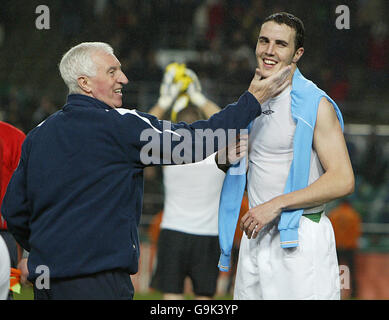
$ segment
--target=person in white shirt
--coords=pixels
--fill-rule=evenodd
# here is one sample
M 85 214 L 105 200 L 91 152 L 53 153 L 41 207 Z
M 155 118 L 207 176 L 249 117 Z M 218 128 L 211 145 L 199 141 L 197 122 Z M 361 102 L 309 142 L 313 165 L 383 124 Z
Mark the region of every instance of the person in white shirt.
M 244 135 L 239 138 L 239 144 L 230 146 L 210 156 L 205 160 L 192 164 L 169 166 L 163 166 L 164 206 L 158 242 L 157 265 L 150 286 L 164 292 L 164 299 L 182 299 L 184 290 L 185 278 L 189 277 L 192 281 L 192 286 L 196 299 L 210 299 L 215 296 L 219 271 L 217 267 L 220 251 L 218 235 L 218 221 L 219 199 L 225 175 L 223 171 L 218 168 L 216 162 L 234 162 L 242 158 L 247 150 L 248 136 Z M 177 68 L 184 68 L 187 86 L 180 92 L 176 92 L 174 98 L 166 102 L 160 99 L 156 105 L 149 112 L 159 118 L 163 117 L 171 106 L 171 119 L 174 123 L 183 121 L 189 123 L 197 120 L 206 119 L 220 111 L 220 107 L 203 95 L 200 83 L 195 73 L 179 64 Z M 168 65 L 167 70 L 173 65 L 177 64 Z
M 157 260 L 156 268 L 150 286 L 162 292 L 164 299 L 183 299 L 185 278 L 190 276 L 196 299 L 209 299 L 214 296 L 219 272 L 217 266 L 218 259 L 220 252 L 218 241 L 218 208 L 220 194 L 225 174 L 218 168 L 215 162 L 215 153 L 206 159 L 197 163 L 163 167 L 164 206 L 158 241 Z M 220 111 L 220 107 L 202 95 L 200 83 L 195 73 L 179 64 L 177 68 L 185 68 L 186 77 L 192 81 L 184 92 L 177 92 L 175 99 L 165 103 L 158 103 L 151 109 L 149 113 L 159 118 L 164 116 L 171 107 L 171 120 L 175 122 L 183 122 L 191 123 L 197 120 L 205 119 Z

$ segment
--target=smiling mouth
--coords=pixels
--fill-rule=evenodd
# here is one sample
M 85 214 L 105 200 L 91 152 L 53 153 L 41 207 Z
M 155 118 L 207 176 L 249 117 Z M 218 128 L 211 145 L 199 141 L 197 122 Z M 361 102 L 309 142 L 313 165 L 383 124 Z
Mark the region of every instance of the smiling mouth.
M 119 95 L 122 96 L 123 94 L 122 93 L 122 89 L 118 89 L 114 90 L 114 93 Z
M 274 60 L 266 58 L 264 58 L 263 60 L 262 58 L 265 67 L 271 68 L 275 66 L 278 62 Z

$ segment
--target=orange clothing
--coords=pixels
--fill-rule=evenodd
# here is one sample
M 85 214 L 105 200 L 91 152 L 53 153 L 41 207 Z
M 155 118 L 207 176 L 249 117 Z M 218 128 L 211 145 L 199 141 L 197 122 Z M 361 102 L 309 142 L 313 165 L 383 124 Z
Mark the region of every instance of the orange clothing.
M 154 216 L 152 219 L 148 229 L 148 234 L 152 244 L 157 244 L 160 231 L 160 225 L 162 221 L 163 211 L 162 209 L 161 211 L 154 215 Z
M 240 221 L 244 214 L 246 214 L 249 209 L 249 206 L 247 194 L 245 193 L 243 197 L 241 207 L 239 216 L 236 228 L 233 242 L 235 247 L 239 247 L 243 232 L 239 227 Z
M 356 249 L 358 246 L 358 240 L 361 234 L 361 219 L 359 213 L 353 209 L 353 207 L 348 203 L 342 203 L 336 208 L 332 210 L 329 214 L 329 218 L 333 226 L 337 248 L 344 249 Z

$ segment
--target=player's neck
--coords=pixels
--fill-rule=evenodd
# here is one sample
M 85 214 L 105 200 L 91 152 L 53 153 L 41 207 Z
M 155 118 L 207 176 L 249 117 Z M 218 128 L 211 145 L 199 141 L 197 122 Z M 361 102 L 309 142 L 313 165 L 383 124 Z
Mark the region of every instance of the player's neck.
M 290 65 L 292 67 L 291 70 L 290 75 L 288 81 L 289 79 L 291 84 L 292 82 L 292 80 L 295 72 L 297 68 L 297 64 L 292 62 Z

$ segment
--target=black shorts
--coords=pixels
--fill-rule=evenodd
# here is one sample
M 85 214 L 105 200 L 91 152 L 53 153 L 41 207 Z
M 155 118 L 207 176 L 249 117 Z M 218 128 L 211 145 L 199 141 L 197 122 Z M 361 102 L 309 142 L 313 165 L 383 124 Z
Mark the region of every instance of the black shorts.
M 172 230 L 162 229 L 159 235 L 157 257 L 157 266 L 151 282 L 151 287 L 164 293 L 182 294 L 184 291 L 184 282 L 187 275 L 192 281 L 193 290 L 195 295 L 211 297 L 215 296 L 219 269 L 217 267 L 220 255 L 218 236 L 205 236 L 189 234 Z

